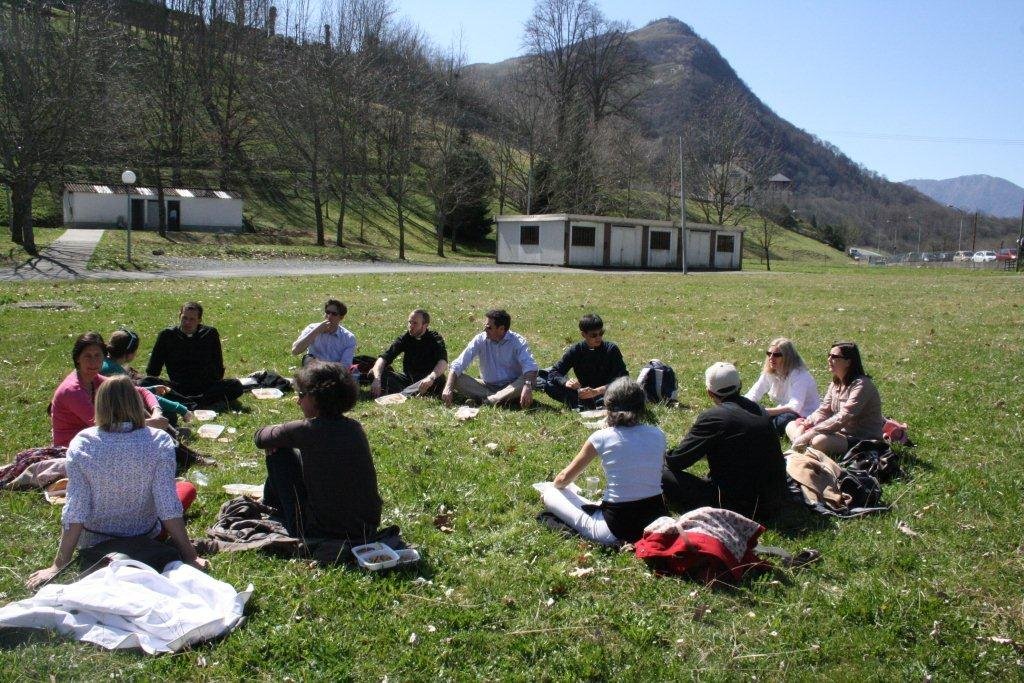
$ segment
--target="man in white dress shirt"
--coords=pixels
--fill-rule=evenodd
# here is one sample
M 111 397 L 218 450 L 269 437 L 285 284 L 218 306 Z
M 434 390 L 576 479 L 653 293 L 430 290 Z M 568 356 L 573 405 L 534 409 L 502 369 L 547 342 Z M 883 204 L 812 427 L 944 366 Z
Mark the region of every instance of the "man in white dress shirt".
M 538 366 L 531 353 L 527 342 L 522 336 L 509 330 L 512 318 L 504 309 L 492 309 L 486 313 L 484 330 L 473 338 L 462 353 L 450 364 L 446 383 L 442 393 L 442 399 L 447 406 L 452 404 L 456 390 L 466 397 L 493 405 L 509 402 L 518 396 L 520 406 L 527 409 L 533 402 L 533 385 L 537 375 Z M 468 376 L 465 372 L 478 357 L 480 368 L 481 380 Z
M 356 336 L 340 324 L 348 312 L 345 304 L 335 299 L 329 299 L 324 305 L 324 321 L 310 324 L 304 328 L 291 347 L 291 354 L 296 355 L 305 354 L 302 360 L 303 367 L 314 359 L 339 363 L 347 369 L 351 366 L 356 348 Z

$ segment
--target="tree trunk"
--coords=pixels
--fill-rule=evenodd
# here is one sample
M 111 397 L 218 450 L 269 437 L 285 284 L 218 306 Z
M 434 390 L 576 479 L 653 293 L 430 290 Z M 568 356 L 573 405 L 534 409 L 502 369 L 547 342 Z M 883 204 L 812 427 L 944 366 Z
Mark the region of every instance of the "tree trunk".
M 395 198 L 397 211 L 399 234 L 399 260 L 405 260 L 405 234 L 404 217 L 402 199 L 402 193 L 397 193 Z
M 348 173 L 344 173 L 342 177 L 340 191 L 338 196 L 339 200 L 339 213 L 336 228 L 336 246 L 340 247 L 344 246 L 343 234 L 344 226 L 344 222 L 346 214 L 349 185 Z
M 444 250 L 443 227 L 443 221 L 442 212 L 436 209 L 435 214 L 435 220 L 437 244 L 437 255 L 443 258 L 445 255 Z
M 35 184 L 26 181 L 14 183 L 11 187 L 11 200 L 12 206 L 11 225 L 12 241 L 21 245 L 29 254 L 36 255 L 37 251 L 34 240 L 34 235 L 32 223 L 32 206 Z
M 166 238 L 167 228 L 167 213 L 165 203 L 165 194 L 162 179 L 162 175 L 158 166 L 156 170 L 157 186 L 158 216 L 158 233 L 161 238 Z M 131 229 L 131 217 L 130 212 L 127 218 L 128 225 L 127 228 Z M 129 207 L 130 205 L 130 197 L 129 199 Z
M 315 167 L 311 170 L 310 179 L 310 189 L 314 206 L 316 228 L 317 246 L 325 246 L 325 234 L 323 208 L 321 197 L 321 190 L 317 170 Z

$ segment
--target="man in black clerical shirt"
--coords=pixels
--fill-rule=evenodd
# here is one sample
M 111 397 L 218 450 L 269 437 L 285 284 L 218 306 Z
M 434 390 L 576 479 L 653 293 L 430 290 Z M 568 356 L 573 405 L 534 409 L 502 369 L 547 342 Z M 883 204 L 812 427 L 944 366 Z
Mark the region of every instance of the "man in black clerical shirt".
M 448 367 L 448 358 L 445 343 L 441 335 L 429 329 L 430 315 L 426 310 L 416 309 L 408 315 L 407 332 L 398 337 L 378 358 L 369 373 L 372 378 L 371 393 L 375 398 L 382 394 L 401 393 L 407 396 L 432 394 L 439 395 L 444 385 L 443 378 Z M 390 366 L 398 356 L 403 354 L 403 373 L 395 372 Z
M 583 340 L 567 348 L 560 360 L 548 370 L 545 391 L 550 397 L 573 408 L 595 408 L 601 406 L 606 388 L 614 379 L 629 375 L 621 353 L 616 344 L 604 339 L 604 327 L 602 319 L 597 314 L 586 314 L 579 320 L 579 327 Z M 575 378 L 567 377 L 571 369 L 575 374 Z

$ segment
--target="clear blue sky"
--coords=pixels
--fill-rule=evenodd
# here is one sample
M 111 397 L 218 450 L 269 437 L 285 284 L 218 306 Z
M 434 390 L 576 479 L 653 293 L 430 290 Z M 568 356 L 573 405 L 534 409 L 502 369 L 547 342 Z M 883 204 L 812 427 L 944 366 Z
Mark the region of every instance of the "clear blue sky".
M 773 2 L 746 0 L 597 0 L 605 16 L 640 27 L 655 19 L 671 15 L 685 22 L 715 46 L 756 95 L 788 121 L 836 145 L 853 160 L 893 180 L 984 174 L 1003 177 L 1024 188 L 1024 0 L 780 0 Z M 534 6 L 531 0 L 484 2 L 477 0 L 393 0 L 398 14 L 420 27 L 435 44 L 445 48 L 460 40 L 468 62 L 496 62 L 522 54 L 522 29 Z

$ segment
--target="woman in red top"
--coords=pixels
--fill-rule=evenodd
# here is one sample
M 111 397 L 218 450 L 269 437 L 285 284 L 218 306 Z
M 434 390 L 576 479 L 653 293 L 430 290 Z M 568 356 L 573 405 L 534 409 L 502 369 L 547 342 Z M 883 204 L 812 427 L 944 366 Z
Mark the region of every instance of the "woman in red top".
M 94 426 L 94 399 L 97 388 L 107 379 L 100 372 L 105 355 L 105 342 L 97 332 L 87 332 L 77 337 L 72 350 L 72 358 L 76 369 L 66 377 L 56 389 L 49 407 L 51 417 L 53 445 L 66 447 L 80 430 Z M 163 417 L 154 394 L 140 388 L 139 392 L 149 415 L 145 425 L 165 430 L 170 423 Z

